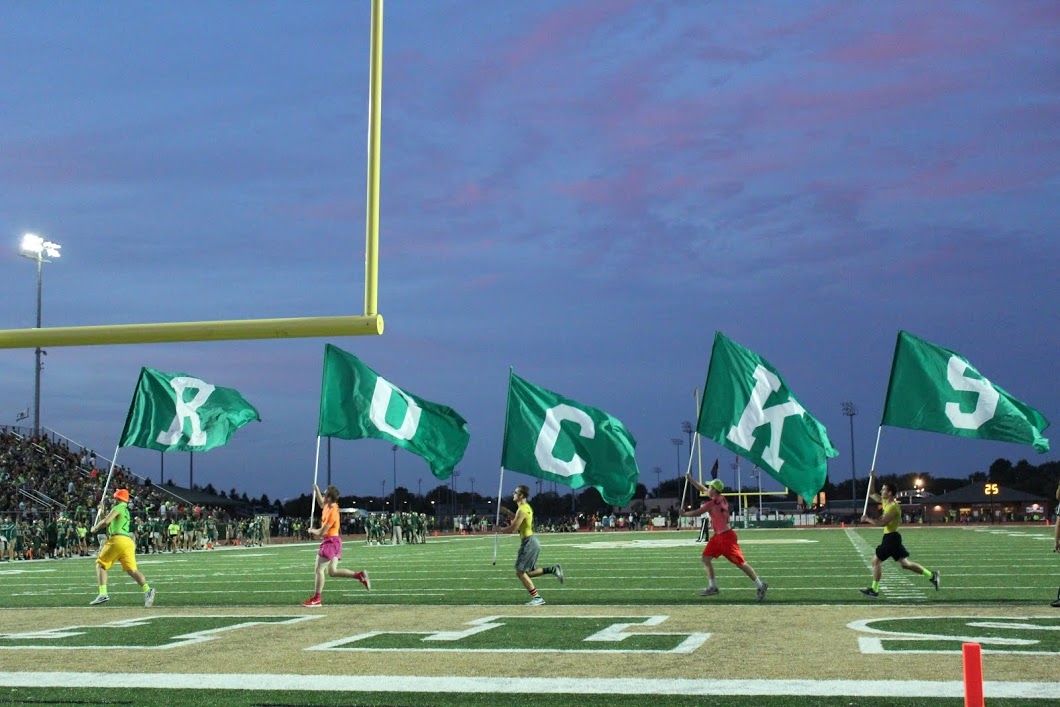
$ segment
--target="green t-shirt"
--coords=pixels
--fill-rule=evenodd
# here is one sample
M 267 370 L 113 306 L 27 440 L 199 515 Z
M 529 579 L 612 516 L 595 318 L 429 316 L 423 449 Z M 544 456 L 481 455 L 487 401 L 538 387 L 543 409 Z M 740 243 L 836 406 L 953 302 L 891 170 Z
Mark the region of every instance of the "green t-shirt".
M 120 502 L 114 506 L 113 511 L 117 511 L 117 516 L 112 520 L 107 529 L 108 535 L 130 535 L 130 516 L 127 505 L 125 502 Z

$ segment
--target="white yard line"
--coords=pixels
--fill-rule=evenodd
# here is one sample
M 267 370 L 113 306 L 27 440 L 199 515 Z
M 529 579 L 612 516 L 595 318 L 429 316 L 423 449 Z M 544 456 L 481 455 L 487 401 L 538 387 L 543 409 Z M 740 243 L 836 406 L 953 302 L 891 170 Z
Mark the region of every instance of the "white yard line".
M 899 599 L 926 599 L 926 594 L 913 583 L 910 577 L 903 571 L 898 574 L 884 572 L 881 578 L 880 590 L 882 596 Z M 875 552 L 853 528 L 847 528 L 844 532 L 867 567 L 871 571 L 872 562 Z
M 0 687 L 64 688 L 136 688 L 242 690 L 249 684 L 256 690 L 334 691 L 353 692 L 519 694 L 526 693 L 571 694 L 845 696 L 876 698 L 882 694 L 899 694 L 909 697 L 940 698 L 959 698 L 964 696 L 964 687 L 961 681 L 844 680 L 698 680 L 690 679 L 465 677 L 370 675 L 330 675 L 324 680 L 316 675 L 46 672 L 0 672 Z M 1060 682 L 1004 682 L 986 681 L 983 694 L 988 698 L 1060 700 Z

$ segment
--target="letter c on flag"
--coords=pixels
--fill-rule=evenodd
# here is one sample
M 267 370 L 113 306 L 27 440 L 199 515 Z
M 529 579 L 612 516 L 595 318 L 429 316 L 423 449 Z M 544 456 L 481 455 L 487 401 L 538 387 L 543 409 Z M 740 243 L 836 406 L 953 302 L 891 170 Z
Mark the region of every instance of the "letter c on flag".
M 579 436 L 589 439 L 595 438 L 595 427 L 591 418 L 584 411 L 569 405 L 561 404 L 546 410 L 544 422 L 540 431 L 535 448 L 535 459 L 542 470 L 561 476 L 570 477 L 582 474 L 587 463 L 575 453 L 570 462 L 556 458 L 553 451 L 559 437 L 562 421 L 575 422 L 580 427 Z
M 377 377 L 369 412 L 370 421 L 381 431 L 405 441 L 411 440 L 415 436 L 420 419 L 422 410 L 407 394 L 381 377 Z M 395 393 L 405 400 L 407 408 L 400 427 L 396 428 L 389 424 L 386 419 L 386 415 L 391 399 Z

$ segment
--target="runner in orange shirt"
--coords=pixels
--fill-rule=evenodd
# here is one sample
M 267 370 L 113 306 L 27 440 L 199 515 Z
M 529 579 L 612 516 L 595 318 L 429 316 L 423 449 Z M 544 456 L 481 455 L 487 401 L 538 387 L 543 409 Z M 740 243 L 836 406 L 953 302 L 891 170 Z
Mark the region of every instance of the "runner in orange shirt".
M 341 558 L 342 542 L 339 532 L 339 509 L 338 505 L 340 494 L 337 488 L 329 485 L 323 495 L 315 483 L 314 490 L 317 502 L 321 507 L 321 524 L 319 528 L 308 528 L 311 537 L 321 537 L 322 541 L 319 549 L 315 571 L 315 591 L 312 597 L 302 602 L 303 606 L 322 606 L 321 594 L 325 581 L 325 568 L 328 576 L 347 577 L 357 579 L 370 591 L 371 584 L 367 571 L 355 571 L 337 568 L 338 562 Z

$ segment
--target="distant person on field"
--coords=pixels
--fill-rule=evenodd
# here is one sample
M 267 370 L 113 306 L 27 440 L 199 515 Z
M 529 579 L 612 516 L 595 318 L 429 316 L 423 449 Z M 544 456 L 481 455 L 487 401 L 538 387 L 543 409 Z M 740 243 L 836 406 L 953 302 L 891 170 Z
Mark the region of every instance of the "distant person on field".
M 518 510 L 514 512 L 501 505 L 501 510 L 508 517 L 513 519 L 507 528 L 501 531 L 507 533 L 519 533 L 521 541 L 514 568 L 517 577 L 529 593 L 531 598 L 525 605 L 532 606 L 544 605 L 545 601 L 539 594 L 531 578 L 547 574 L 554 574 L 561 584 L 564 580 L 564 574 L 561 565 L 557 564 L 539 569 L 536 565 L 540 551 L 540 544 L 533 531 L 533 510 L 529 503 L 530 491 L 526 485 L 518 485 L 512 495 Z
M 325 568 L 328 576 L 334 576 L 353 578 L 361 582 L 367 590 L 371 591 L 371 584 L 367 571 L 355 571 L 338 568 L 337 564 L 341 558 L 342 542 L 339 532 L 340 525 L 338 504 L 340 496 L 339 490 L 334 486 L 328 486 L 323 495 L 315 483 L 313 487 L 317 502 L 321 507 L 321 524 L 319 528 L 308 528 L 310 536 L 323 538 L 318 553 L 315 574 L 315 587 L 313 596 L 307 600 L 302 602 L 302 606 L 322 606 L 321 595 L 325 580 Z
M 143 574 L 137 570 L 134 540 L 130 532 L 130 516 L 128 508 L 129 490 L 121 488 L 114 491 L 113 498 L 116 502 L 108 514 L 92 526 L 91 532 L 96 532 L 106 527 L 107 538 L 100 550 L 96 560 L 99 591 L 98 595 L 89 605 L 98 605 L 109 601 L 107 585 L 107 572 L 116 560 L 120 563 L 123 570 L 137 582 L 144 594 L 144 607 L 152 607 L 155 597 L 155 590 L 149 586 Z M 100 501 L 98 517 L 103 513 L 104 501 Z
M 1059 502 L 1055 512 L 1056 518 L 1054 532 L 1054 552 L 1060 553 L 1060 503 Z M 1058 588 L 1057 599 L 1049 605 L 1055 608 L 1060 608 L 1060 588 Z M 1060 502 L 1060 485 L 1059 483 L 1056 492 L 1056 497 L 1057 501 Z
M 702 493 L 709 497 L 699 508 L 681 513 L 681 517 L 696 517 L 708 512 L 713 533 L 702 552 L 702 559 L 709 582 L 709 586 L 700 592 L 701 597 L 719 594 L 712 560 L 724 556 L 754 582 L 757 588 L 756 601 L 763 601 L 768 587 L 746 561 L 739 546 L 737 535 L 730 525 L 728 501 L 722 493 L 725 484 L 719 479 L 714 479 L 707 486 L 695 480 L 690 473 L 686 473 L 686 480 Z
M 883 541 L 876 549 L 872 564 L 872 583 L 870 587 L 860 590 L 862 594 L 876 599 L 879 595 L 879 586 L 882 573 L 882 562 L 890 557 L 896 560 L 902 568 L 922 575 L 927 578 L 938 592 L 941 573 L 937 571 L 931 571 L 916 563 L 908 560 L 910 554 L 903 545 L 901 536 L 898 530 L 901 520 L 900 504 L 895 500 L 895 490 L 891 484 L 881 484 L 880 494 L 874 493 L 875 471 L 871 469 L 869 479 L 869 498 L 882 505 L 882 514 L 879 520 L 875 520 L 866 515 L 862 515 L 862 521 L 884 527 Z

